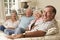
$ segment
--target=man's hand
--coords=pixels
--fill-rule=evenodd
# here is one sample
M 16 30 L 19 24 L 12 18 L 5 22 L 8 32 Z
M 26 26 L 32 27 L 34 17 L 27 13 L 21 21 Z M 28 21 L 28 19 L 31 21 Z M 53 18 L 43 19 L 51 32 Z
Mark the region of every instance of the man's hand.
M 11 39 L 15 38 L 11 35 L 9 36 L 5 36 L 10 39 Z

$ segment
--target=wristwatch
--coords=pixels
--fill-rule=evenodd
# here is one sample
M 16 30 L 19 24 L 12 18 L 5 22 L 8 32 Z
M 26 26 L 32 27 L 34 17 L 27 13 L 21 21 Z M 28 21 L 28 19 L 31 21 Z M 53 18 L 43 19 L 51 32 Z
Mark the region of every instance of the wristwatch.
M 24 38 L 25 36 L 25 34 L 27 33 L 23 33 Z

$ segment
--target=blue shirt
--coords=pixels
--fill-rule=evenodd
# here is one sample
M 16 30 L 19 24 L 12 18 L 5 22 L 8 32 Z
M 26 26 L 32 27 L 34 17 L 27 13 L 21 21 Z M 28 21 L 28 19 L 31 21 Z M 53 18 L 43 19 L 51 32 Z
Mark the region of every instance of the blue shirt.
M 33 16 L 30 17 L 22 16 L 19 23 L 18 27 L 20 27 L 25 29 L 27 26 L 28 28 L 28 26 L 30 23 L 34 18 Z

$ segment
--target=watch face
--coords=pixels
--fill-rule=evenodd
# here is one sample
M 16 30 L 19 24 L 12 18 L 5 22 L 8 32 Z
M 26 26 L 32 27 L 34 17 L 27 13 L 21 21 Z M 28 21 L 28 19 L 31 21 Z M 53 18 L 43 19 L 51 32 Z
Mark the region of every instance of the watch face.
M 25 35 L 25 33 L 22 34 Z
M 23 33 L 23 37 L 25 37 L 25 34 L 27 33 Z

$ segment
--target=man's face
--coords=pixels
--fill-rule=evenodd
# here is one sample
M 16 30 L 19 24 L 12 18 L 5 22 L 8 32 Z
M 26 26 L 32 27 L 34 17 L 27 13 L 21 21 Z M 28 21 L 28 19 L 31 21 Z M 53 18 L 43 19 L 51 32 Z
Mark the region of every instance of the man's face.
M 54 14 L 53 11 L 52 13 L 53 9 L 48 7 L 44 9 L 43 14 L 43 19 L 47 21 L 50 20 L 52 20 L 54 18 Z
M 28 17 L 32 15 L 32 10 L 31 9 L 27 9 L 26 12 L 26 16 L 28 16 Z

